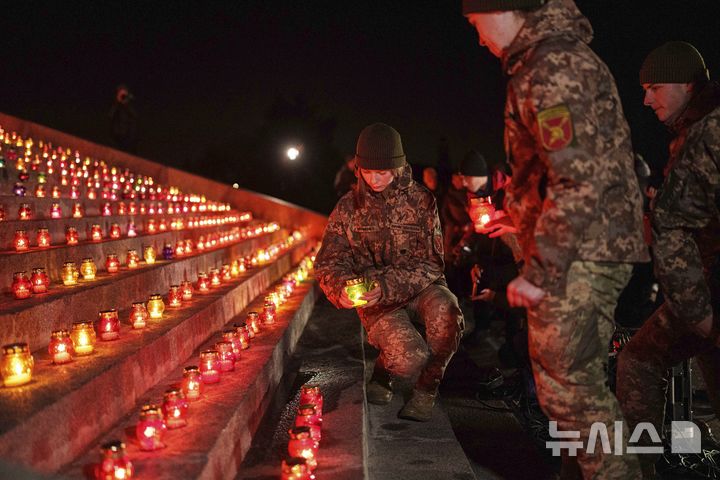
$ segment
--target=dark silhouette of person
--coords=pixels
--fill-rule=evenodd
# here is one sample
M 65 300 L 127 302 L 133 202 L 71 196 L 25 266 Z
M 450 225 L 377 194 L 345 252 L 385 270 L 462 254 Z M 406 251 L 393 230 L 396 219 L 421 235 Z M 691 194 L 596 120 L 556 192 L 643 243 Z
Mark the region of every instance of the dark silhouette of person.
M 109 113 L 111 124 L 111 136 L 117 148 L 130 153 L 137 153 L 138 115 L 132 105 L 134 97 L 126 85 L 121 84 L 116 89 L 116 93 L 114 101 Z

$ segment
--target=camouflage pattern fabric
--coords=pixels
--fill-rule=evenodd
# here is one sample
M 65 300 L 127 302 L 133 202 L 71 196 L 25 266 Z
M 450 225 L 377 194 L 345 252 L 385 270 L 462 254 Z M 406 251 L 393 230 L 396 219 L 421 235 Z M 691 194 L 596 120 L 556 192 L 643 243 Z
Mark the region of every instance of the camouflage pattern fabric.
M 617 400 L 607 386 L 606 366 L 608 359 L 608 345 L 614 329 L 614 311 L 618 296 L 629 280 L 633 268 L 629 264 L 585 262 L 575 261 L 570 265 L 565 291 L 546 296 L 537 307 L 528 309 L 529 347 L 538 398 L 542 409 L 551 420 L 556 420 L 560 431 L 580 431 L 582 444 L 587 446 L 590 428 L 595 421 L 606 424 L 609 438 L 614 438 L 614 421 L 623 420 Z M 587 455 L 583 449 L 578 451 L 578 462 L 586 479 L 638 479 L 640 469 L 637 456 L 628 454 L 620 455 L 604 454 L 597 445 L 593 455 Z M 624 431 L 625 443 L 628 438 L 628 431 Z
M 624 262 L 638 262 L 650 260 L 642 235 L 642 199 L 635 173 L 629 128 L 625 119 L 614 79 L 606 66 L 587 45 L 592 37 L 592 27 L 571 0 L 550 0 L 547 4 L 529 14 L 524 26 L 503 57 L 504 69 L 509 75 L 505 116 L 506 147 L 513 174 L 504 206 L 519 230 L 518 239 L 524 253 L 523 277 L 539 287 L 561 291 L 568 267 L 574 260 Z

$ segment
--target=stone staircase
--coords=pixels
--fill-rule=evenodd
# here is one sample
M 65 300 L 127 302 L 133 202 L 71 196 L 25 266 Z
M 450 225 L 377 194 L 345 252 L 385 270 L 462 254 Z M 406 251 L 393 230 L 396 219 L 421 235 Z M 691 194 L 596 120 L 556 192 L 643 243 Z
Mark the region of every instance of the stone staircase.
M 317 290 L 311 277 L 297 282 L 311 265 L 311 255 L 324 227 L 325 217 L 273 198 L 224 185 L 98 145 L 0 113 L 0 339 L 3 345 L 27 343 L 35 361 L 30 383 L 0 388 L 0 460 L 40 474 L 57 474 L 70 478 L 91 478 L 100 459 L 99 446 L 111 440 L 123 440 L 137 478 L 234 478 L 316 300 Z M 189 403 L 187 427 L 170 430 L 164 436 L 165 449 L 150 452 L 140 451 L 134 428 L 143 404 L 162 404 L 163 392 L 181 380 L 184 366 L 198 365 L 200 352 L 214 347 L 223 330 L 244 323 L 249 312 L 263 310 L 267 295 L 295 282 L 296 287 L 285 303 L 278 305 L 275 323 L 261 324 L 248 349 L 239 352 L 234 371 L 222 373 L 220 383 L 205 385 L 202 399 Z M 53 333 L 84 321 L 100 326 L 98 313 L 115 309 L 120 322 L 120 337 L 111 341 L 97 339 L 94 352 L 58 366 L 47 349 Z M 161 294 L 166 307 L 161 319 L 148 319 L 145 328 L 133 329 L 130 319 L 132 303 L 147 302 L 153 294 Z M 16 299 L 15 272 L 26 272 L 28 278 L 41 267 L 47 276 L 47 291 Z M 98 270 L 93 280 L 80 277 L 74 285 L 64 285 L 64 265 L 70 261 L 80 267 L 84 259 L 92 259 Z M 169 306 L 168 290 L 186 280 L 195 287 L 192 298 L 175 307 Z M 215 270 L 223 279 L 206 293 L 197 291 L 199 274 Z M 141 257 L 137 268 L 127 268 L 127 256 L 132 249 Z M 26 233 L 29 249 L 15 248 L 19 229 Z M 105 264 L 112 254 L 119 260 L 119 270 L 111 274 Z M 38 246 L 37 233 L 46 228 L 50 246 Z M 68 226 L 78 231 L 77 244 L 67 244 Z M 154 264 L 142 259 L 148 246 L 158 255 Z M 93 239 L 92 230 L 97 224 L 102 238 Z M 5 354 L 0 364 L 11 365 L 11 354 Z M 31 219 L 21 219 L 27 206 L 31 211 Z M 78 203 L 83 216 L 72 217 Z M 4 371 L 4 378 L 11 377 L 12 369 Z

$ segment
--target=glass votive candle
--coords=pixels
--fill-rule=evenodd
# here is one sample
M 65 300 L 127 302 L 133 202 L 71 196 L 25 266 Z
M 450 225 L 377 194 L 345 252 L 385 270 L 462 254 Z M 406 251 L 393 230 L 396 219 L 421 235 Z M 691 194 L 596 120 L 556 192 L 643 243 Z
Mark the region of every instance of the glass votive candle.
M 317 466 L 316 456 L 318 448 L 318 444 L 311 436 L 309 427 L 299 426 L 289 429 L 290 438 L 288 444 L 288 452 L 291 457 L 300 457 L 305 459 L 308 467 L 312 472 Z
M 221 281 L 219 269 L 214 268 L 210 270 L 210 283 L 211 287 L 216 288 L 220 286 L 221 285 Z
M 62 280 L 64 285 L 69 286 L 76 285 L 79 275 L 76 265 L 72 262 L 64 262 L 61 274 Z
M 193 253 L 193 243 L 191 239 L 186 239 L 184 243 L 184 253 L 185 255 L 189 255 Z
M 182 301 L 188 301 L 192 300 L 193 290 L 192 285 L 190 281 L 186 280 L 182 281 L 180 285 L 180 289 Z
M 288 457 L 290 458 L 283 459 L 281 469 L 281 480 L 315 480 L 315 477 L 309 467 L 305 458 L 299 457 Z
M 182 303 L 182 293 L 179 285 L 171 285 L 168 294 L 168 303 L 170 307 L 180 307 Z
M 76 228 L 74 227 L 69 227 L 69 225 L 66 229 L 65 236 L 67 245 L 77 245 L 79 242 L 79 235 Z
M 299 400 L 299 405 L 305 405 L 310 404 L 315 406 L 315 410 L 321 419 L 322 418 L 323 400 L 322 394 L 318 385 L 306 384 L 301 387 L 300 395 Z
M 140 259 L 138 254 L 136 250 L 132 249 L 129 249 L 127 253 L 126 262 L 127 266 L 129 269 L 133 269 L 138 268 Z
M 247 325 L 244 323 L 240 324 L 233 324 L 234 329 L 235 328 L 242 350 L 246 349 L 250 347 L 250 337 Z
M 51 246 L 51 238 L 49 232 L 47 228 L 41 227 L 43 228 L 38 228 L 36 238 L 38 248 L 47 248 Z
M 51 333 L 51 338 L 48 347 L 48 351 L 54 364 L 63 364 L 72 361 L 72 357 L 74 354 L 74 346 L 68 330 L 62 329 L 60 330 L 56 330 Z
M 185 367 L 183 371 L 183 378 L 181 384 L 181 388 L 187 400 L 192 401 L 200 400 L 202 393 L 202 382 L 203 378 L 199 368 L 193 365 Z
M 238 277 L 240 274 L 240 261 L 236 259 L 232 261 L 230 268 L 230 273 L 232 277 Z
M 302 426 L 307 427 L 310 429 L 311 436 L 315 441 L 319 443 L 321 439 L 322 418 L 316 411 L 315 405 L 311 404 L 301 404 L 298 408 L 295 420 L 295 426 L 302 427 Z
M 348 295 L 348 298 L 353 302 L 353 306 L 356 307 L 361 306 L 367 304 L 366 300 L 362 299 L 362 296 L 368 291 L 366 283 L 364 277 L 360 277 L 352 279 L 346 281 L 345 291 Z
M 145 230 L 148 234 L 153 234 L 157 232 L 157 228 L 156 224 L 155 219 L 148 219 L 146 223 Z
M 83 216 L 83 212 L 82 205 L 79 203 L 75 203 L 73 206 L 72 213 L 72 217 L 75 218 L 82 218 Z
M 101 208 L 101 212 L 102 216 L 110 216 L 112 215 L 111 204 L 109 202 L 103 203 Z
M 127 237 L 129 238 L 133 238 L 137 236 L 136 228 L 134 223 L 131 220 L 128 224 L 127 231 Z
M 138 211 L 137 208 L 137 206 L 135 202 L 130 202 L 128 205 L 128 214 L 131 215 L 136 215 Z
M 97 471 L 96 480 L 126 480 L 132 478 L 133 474 L 133 466 L 126 453 L 124 443 L 118 440 L 115 440 L 102 445 L 101 450 L 101 463 L 96 467 Z
M 118 223 L 112 223 L 109 232 L 109 237 L 112 239 L 117 239 L 121 238 L 121 229 Z
M 35 192 L 35 196 L 38 198 L 44 198 L 46 197 L 46 193 L 45 186 L 41 184 L 40 184 L 36 186 Z
M 131 324 L 134 329 L 140 329 L 144 328 L 149 317 L 149 315 L 144 302 L 133 302 L 132 305 L 130 315 L 130 320 Z
M 27 277 L 25 271 L 21 272 L 15 272 L 13 275 L 13 281 L 11 289 L 16 299 L 24 299 L 30 297 L 32 292 L 32 286 L 31 282 Z
M 155 248 L 151 245 L 149 245 L 144 247 L 143 251 L 143 255 L 144 259 L 147 264 L 154 264 L 156 261 L 156 253 Z
M 223 341 L 215 343 L 215 350 L 217 350 L 219 354 L 220 368 L 221 372 L 226 372 L 233 371 L 234 369 L 235 356 L 232 343 L 227 341 Z
M 276 305 L 272 302 L 265 302 L 263 308 L 262 316 L 264 324 L 272 324 L 275 322 L 276 310 Z
M 200 355 L 200 371 L 202 375 L 202 379 L 203 383 L 210 384 L 219 382 L 220 378 L 220 363 L 219 352 L 216 350 L 203 350 Z
M 160 294 L 152 294 L 147 304 L 147 308 L 150 318 L 155 319 L 160 319 L 162 318 L 165 307 L 164 303 Z
M 197 285 L 198 289 L 201 293 L 205 293 L 209 292 L 210 288 L 210 281 L 207 275 L 208 274 L 202 273 L 204 272 L 199 272 L 198 274 L 198 278 Z
M 118 215 L 126 215 L 127 211 L 127 208 L 125 203 L 124 202 L 120 202 L 118 205 Z
M 236 329 L 227 329 L 222 332 L 223 341 L 232 343 L 232 350 L 234 355 L 235 361 L 240 361 L 242 347 L 240 339 Z
M 45 269 L 46 268 L 38 267 L 33 269 L 32 274 L 30 279 L 32 292 L 36 294 L 45 293 L 47 292 L 49 287 L 50 281 Z
M 84 280 L 94 280 L 97 272 L 97 268 L 92 258 L 86 258 L 82 260 L 80 268 L 80 272 Z
M 163 248 L 162 251 L 162 255 L 165 260 L 172 260 L 174 257 L 174 250 L 172 246 L 168 243 L 166 243 Z
M 76 355 L 79 356 L 91 354 L 94 350 L 94 345 L 96 341 L 96 334 L 92 322 L 74 322 L 72 325 L 71 338 L 72 338 Z
M 181 428 L 187 425 L 187 419 L 188 403 L 181 389 L 177 388 L 171 388 L 166 391 L 163 396 L 163 401 L 162 408 L 166 424 L 169 429 Z
M 2 376 L 4 387 L 10 387 L 19 386 L 30 382 L 34 365 L 34 359 L 31 354 L 27 343 L 14 343 L 3 346 L 3 356 L 0 365 L 0 375 Z
M 251 339 L 260 331 L 259 322 L 259 316 L 258 312 L 252 311 L 247 314 L 245 323 L 248 325 L 250 336 Z
M 162 440 L 167 427 L 164 420 L 162 411 L 160 407 L 156 405 L 144 405 L 141 410 L 136 428 L 136 435 L 141 450 L 146 451 L 153 451 L 166 447 Z
M 118 339 L 120 336 L 120 323 L 117 310 L 115 309 L 108 310 L 99 312 L 98 331 L 101 340 L 106 341 L 110 341 Z
M 80 195 L 79 189 L 74 185 L 72 185 L 70 191 L 70 198 L 73 199 L 78 199 Z
M 184 255 L 185 254 L 184 241 L 180 240 L 179 239 L 176 243 L 174 251 L 175 256 L 180 257 Z
M 25 230 L 16 230 L 14 237 L 14 247 L 17 252 L 25 251 L 29 249 L 30 242 Z
M 29 203 L 21 203 L 19 207 L 18 214 L 18 218 L 21 220 L 28 220 L 32 219 L 32 211 Z
M 51 196 L 56 199 L 61 197 L 61 192 L 59 186 L 53 186 L 51 190 Z
M 86 197 L 89 199 L 93 200 L 97 198 L 97 194 L 95 188 L 91 187 L 87 189 L 86 193 Z
M 62 218 L 62 210 L 59 203 L 52 203 L 51 206 L 50 214 L 51 218 L 56 219 Z
M 167 230 L 167 222 L 165 218 L 161 218 L 159 223 L 158 226 L 158 230 L 162 232 Z
M 226 264 L 225 263 L 222 267 L 221 272 L 221 280 L 224 281 L 228 281 L 232 280 L 232 277 L 230 269 L 230 265 Z
M 14 185 L 13 190 L 14 194 L 19 197 L 24 197 L 26 194 L 26 188 L 22 183 L 18 182 L 17 181 Z
M 99 224 L 93 224 L 90 231 L 90 237 L 91 241 L 95 242 L 99 242 L 102 241 L 103 237 L 102 230 Z
M 120 267 L 120 262 L 116 254 L 107 254 L 105 266 L 108 273 L 113 274 L 118 272 Z

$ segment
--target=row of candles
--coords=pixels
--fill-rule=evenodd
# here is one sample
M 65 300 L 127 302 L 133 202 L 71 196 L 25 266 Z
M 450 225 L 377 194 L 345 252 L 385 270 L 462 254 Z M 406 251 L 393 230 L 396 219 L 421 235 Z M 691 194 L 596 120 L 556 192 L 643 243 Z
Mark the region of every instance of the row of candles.
M 292 242 L 302 237 L 299 232 L 295 232 L 282 246 L 272 245 L 266 249 L 259 249 L 253 254 L 240 259 L 233 260 L 231 264 L 223 265 L 222 271 L 216 269 L 211 270 L 211 276 L 217 271 L 217 275 L 225 278 L 229 275 L 236 276 L 253 266 L 261 265 L 269 261 L 283 248 L 288 248 Z M 242 236 L 232 235 L 227 235 L 200 237 L 196 245 L 190 240 L 179 240 L 174 247 L 168 243 L 162 249 L 162 257 L 167 260 L 192 254 L 196 250 L 200 252 L 223 245 L 228 242 L 239 240 Z M 11 291 L 16 299 L 23 299 L 28 298 L 33 294 L 39 294 L 46 293 L 50 287 L 50 280 L 44 267 L 37 267 L 32 270 L 32 274 L 29 278 L 24 271 L 14 273 Z M 84 258 L 81 263 L 79 269 L 74 262 L 65 262 L 61 271 L 61 278 L 63 285 L 69 286 L 77 285 L 80 275 L 85 282 L 95 280 L 97 272 L 97 266 L 92 258 Z M 108 274 L 114 274 L 120 272 L 121 264 L 117 254 L 108 254 L 105 263 L 105 269 Z M 128 249 L 125 265 L 128 269 L 137 269 L 140 265 L 140 258 L 136 249 Z M 143 259 L 146 265 L 154 264 L 158 258 L 158 253 L 153 245 L 148 245 L 143 248 Z M 278 224 L 270 224 L 270 228 L 274 229 Z
M 216 343 L 213 348 L 200 351 L 199 365 L 192 365 L 184 367 L 182 380 L 165 391 L 161 404 L 147 404 L 142 406 L 135 427 L 135 433 L 138 447 L 144 451 L 157 451 L 166 447 L 165 436 L 167 431 L 188 426 L 188 415 L 191 403 L 201 400 L 206 386 L 218 383 L 224 374 L 234 371 L 236 362 L 240 360 L 242 351 L 250 347 L 250 342 L 261 330 L 261 324 L 268 325 L 275 322 L 276 305 L 270 300 L 274 293 L 283 292 L 284 299 L 293 292 L 298 280 L 306 278 L 308 268 L 312 266 L 312 260 L 306 257 L 295 271 L 285 276 L 281 285 L 265 298 L 262 314 L 249 312 L 244 323 L 236 324 L 222 332 L 222 340 Z M 301 406 L 288 448 L 293 459 L 288 468 L 294 472 L 310 472 L 309 465 L 317 465 L 316 458 L 322 415 L 322 396 L 318 387 L 313 385 L 305 385 L 301 391 Z M 114 440 L 101 446 L 101 461 L 96 468 L 96 478 L 104 480 L 129 478 L 133 476 L 134 468 L 122 441 Z M 290 480 L 310 479 L 315 477 L 293 475 L 284 477 Z M 316 434 L 311 438 L 311 431 Z
M 74 356 L 81 356 L 93 354 L 98 335 L 102 341 L 112 341 L 120 338 L 120 321 L 117 308 L 99 312 L 98 322 L 86 321 L 73 322 L 71 330 L 61 329 L 52 332 L 48 350 L 54 364 L 64 364 L 72 361 Z M 227 340 L 231 345 L 231 352 L 238 353 L 254 334 L 259 332 L 259 323 L 273 324 L 276 314 L 276 309 L 285 302 L 298 283 L 305 280 L 312 265 L 312 258 L 306 258 L 301 263 L 297 270 L 285 276 L 281 284 L 266 297 L 261 316 L 255 312 L 248 313 L 247 326 L 239 326 L 237 331 L 238 339 L 229 334 Z M 27 343 L 16 343 L 3 346 L 3 357 L 0 363 L 0 373 L 5 387 L 11 387 L 23 385 L 31 381 L 34 362 Z M 142 329 L 146 327 L 148 319 L 162 319 L 166 307 L 161 294 L 152 294 L 147 302 L 134 302 L 130 310 L 129 321 L 133 329 Z M 201 293 L 206 293 L 239 276 L 243 269 L 239 260 L 234 260 L 231 265 L 224 265 L 222 269 L 211 269 L 210 276 L 202 272 L 198 273 L 196 288 Z M 177 285 L 171 286 L 167 296 L 169 306 L 174 308 L 181 307 L 183 303 L 192 301 L 194 289 L 191 282 L 186 280 Z M 280 251 L 280 246 L 275 246 L 268 250 Z M 211 378 L 214 373 L 208 372 Z
M 281 466 L 281 480 L 315 480 L 314 472 L 318 465 L 318 452 L 322 435 L 323 398 L 318 385 L 306 385 L 301 388 L 298 406 L 294 423 L 294 427 L 289 430 L 288 453 L 289 457 L 283 460 Z

